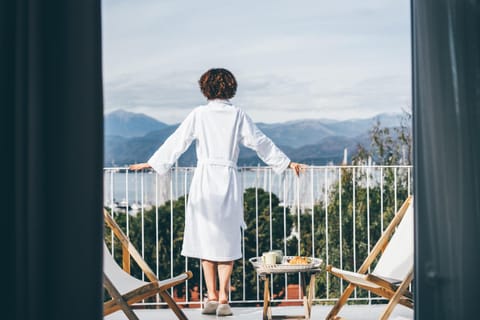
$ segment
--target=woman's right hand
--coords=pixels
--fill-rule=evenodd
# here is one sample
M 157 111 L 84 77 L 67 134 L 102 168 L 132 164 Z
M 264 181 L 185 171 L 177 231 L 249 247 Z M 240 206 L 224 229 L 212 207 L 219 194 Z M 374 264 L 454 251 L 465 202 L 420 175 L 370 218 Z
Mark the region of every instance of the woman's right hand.
M 129 168 L 130 170 L 135 171 L 145 169 L 151 168 L 151 166 L 147 163 L 141 163 L 137 164 L 134 164 L 129 166 Z
M 289 167 L 289 168 L 293 169 L 296 175 L 299 176 L 300 172 L 306 171 L 305 170 L 307 166 L 303 164 L 294 162 L 290 162 Z

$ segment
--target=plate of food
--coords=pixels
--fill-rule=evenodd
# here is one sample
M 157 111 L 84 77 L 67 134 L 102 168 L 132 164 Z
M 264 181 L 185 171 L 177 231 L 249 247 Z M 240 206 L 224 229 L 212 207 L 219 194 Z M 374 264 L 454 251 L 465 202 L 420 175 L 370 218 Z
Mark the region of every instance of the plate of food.
M 320 266 L 322 262 L 322 260 L 317 258 L 304 256 L 286 256 L 284 257 L 283 258 L 282 265 L 295 266 L 300 267 L 304 266 L 310 268 L 315 268 Z
M 250 261 L 255 268 L 256 268 L 258 272 L 293 272 L 302 271 L 310 269 L 315 269 L 320 267 L 322 263 L 322 259 L 304 256 L 284 256 L 281 263 L 273 264 L 267 264 L 263 263 L 261 257 L 250 258 Z

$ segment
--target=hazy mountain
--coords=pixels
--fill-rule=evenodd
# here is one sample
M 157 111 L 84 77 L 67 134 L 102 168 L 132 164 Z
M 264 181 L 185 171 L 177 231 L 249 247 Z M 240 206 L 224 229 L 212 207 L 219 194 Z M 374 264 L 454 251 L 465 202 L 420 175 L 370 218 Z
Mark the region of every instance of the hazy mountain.
M 105 135 L 110 136 L 133 137 L 138 137 L 143 136 L 147 133 L 152 131 L 161 129 L 167 126 L 166 124 L 144 114 L 128 112 L 120 109 L 107 114 L 104 118 Z
M 382 126 L 392 127 L 400 125 L 401 114 L 382 114 L 375 117 L 364 119 L 354 119 L 341 121 L 324 119 L 299 120 L 273 124 L 257 123 L 258 127 L 278 145 L 292 160 L 314 165 L 324 165 L 330 162 L 338 164 L 342 161 L 344 148 L 348 149 L 348 159 L 355 152 L 358 144 L 369 145 L 368 132 L 378 119 Z M 140 137 L 105 134 L 105 166 L 117 165 L 121 166 L 133 163 L 145 162 L 176 128 L 179 124 L 167 125 L 160 122 L 162 128 L 151 131 Z M 241 146 L 238 165 L 250 165 L 254 166 L 263 163 L 252 150 L 242 147 Z M 196 162 L 196 157 L 193 144 L 179 159 L 179 165 L 186 166 L 194 166 Z M 130 118 L 131 124 L 135 122 L 135 118 Z
M 319 143 L 324 137 L 334 136 L 355 137 L 368 131 L 378 119 L 383 126 L 397 126 L 400 124 L 401 114 L 380 114 L 375 117 L 364 119 L 337 120 L 325 119 L 316 119 L 298 120 L 281 123 L 270 124 L 260 123 L 257 124 L 259 128 L 277 144 L 295 147 L 299 147 Z

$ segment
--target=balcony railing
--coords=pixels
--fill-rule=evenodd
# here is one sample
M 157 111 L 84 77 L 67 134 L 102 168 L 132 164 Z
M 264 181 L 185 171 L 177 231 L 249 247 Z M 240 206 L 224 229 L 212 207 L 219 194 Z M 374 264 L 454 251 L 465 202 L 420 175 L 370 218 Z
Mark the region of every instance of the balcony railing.
M 232 304 L 246 305 L 262 303 L 263 289 L 248 259 L 273 249 L 279 249 L 289 256 L 296 255 L 311 256 L 323 259 L 325 265 L 329 264 L 352 271 L 358 268 L 390 220 L 407 196 L 412 193 L 412 166 L 311 166 L 298 178 L 289 170 L 281 175 L 274 174 L 270 167 L 243 167 L 238 169 L 244 185 L 245 219 L 248 226 L 243 232 L 242 242 L 243 258 L 236 261 L 231 283 L 230 296 Z M 174 166 L 168 175 L 160 176 L 152 171 L 131 172 L 126 168 L 104 168 L 104 204 L 134 243 L 160 279 L 167 278 L 187 269 L 194 273 L 194 278 L 171 292 L 183 306 L 198 307 L 205 291 L 199 259 L 190 259 L 179 255 L 182 242 L 184 209 L 188 200 L 188 191 L 195 168 Z M 298 286 L 301 276 L 296 274 L 272 275 L 270 290 L 276 304 L 302 304 L 302 299 Z M 328 303 L 338 298 L 346 284 L 325 272 L 317 277 L 315 302 Z M 374 303 L 380 299 L 359 288 L 350 298 L 353 303 Z M 145 276 L 132 266 L 131 272 L 139 277 Z M 111 242 L 112 238 L 107 232 L 106 241 L 114 247 L 119 245 Z M 162 304 L 158 301 L 144 301 L 146 305 Z M 117 257 L 120 264 L 123 257 Z

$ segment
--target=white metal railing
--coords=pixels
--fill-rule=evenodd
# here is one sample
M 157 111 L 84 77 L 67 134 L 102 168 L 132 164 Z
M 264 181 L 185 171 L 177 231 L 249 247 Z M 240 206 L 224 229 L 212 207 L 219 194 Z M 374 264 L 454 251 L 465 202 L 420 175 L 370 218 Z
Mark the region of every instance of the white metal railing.
M 282 249 L 286 255 L 308 255 L 322 258 L 325 265 L 332 264 L 342 268 L 356 270 L 363 260 L 407 195 L 412 194 L 412 166 L 311 166 L 297 178 L 290 169 L 281 175 L 275 175 L 270 167 L 238 167 L 244 187 L 254 196 L 254 227 L 245 229 L 242 239 L 243 258 L 235 263 L 236 271 L 232 277 L 231 300 L 236 304 L 260 303 L 264 291 L 257 278 L 251 281 L 252 272 L 247 251 L 256 256 L 262 255 L 261 247 L 269 239 L 265 249 Z M 193 301 L 190 292 L 196 282 L 199 288 L 200 303 L 205 292 L 200 264 L 197 260 L 181 257 L 176 247 L 179 241 L 176 237 L 178 230 L 180 205 L 177 200 L 181 197 L 185 207 L 188 200 L 188 191 L 195 167 L 174 167 L 166 176 L 160 176 L 152 171 L 131 172 L 126 168 L 104 168 L 104 206 L 111 211 L 129 236 L 134 226 L 140 253 L 145 256 L 145 247 L 154 245 L 152 268 L 160 279 L 172 276 L 178 271 L 180 262 L 182 270 L 191 270 L 195 276 L 182 288 L 184 292 L 173 296 L 185 297 L 182 303 L 196 306 L 197 300 Z M 272 278 L 270 290 L 275 302 L 302 302 L 300 295 L 293 297 L 287 291 L 300 282 L 300 276 L 275 275 L 276 281 Z M 334 301 L 343 291 L 344 283 L 323 272 L 317 279 L 316 302 Z M 375 298 L 368 292 L 356 290 L 350 299 L 362 303 L 371 303 Z M 146 214 L 153 215 L 155 233 L 145 232 L 150 226 L 146 225 Z M 278 232 L 278 221 L 282 222 L 284 228 Z M 293 229 L 287 229 L 288 221 L 292 223 Z M 275 196 L 280 201 L 277 205 L 274 200 Z M 147 304 L 156 304 L 159 302 L 143 302 Z M 269 222 L 264 222 L 266 214 Z M 245 232 L 250 233 L 246 239 Z

